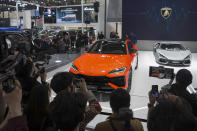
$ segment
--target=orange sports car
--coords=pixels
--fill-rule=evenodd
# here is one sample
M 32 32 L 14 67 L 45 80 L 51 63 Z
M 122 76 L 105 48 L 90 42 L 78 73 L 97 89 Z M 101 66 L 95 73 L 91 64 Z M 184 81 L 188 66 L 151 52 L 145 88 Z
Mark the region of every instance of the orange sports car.
M 111 90 L 119 88 L 123 88 L 128 90 L 129 92 L 131 88 L 132 75 L 133 71 L 133 70 L 137 68 L 138 64 L 137 50 L 133 48 L 131 41 L 111 40 L 99 40 L 94 43 L 88 50 L 88 51 L 74 61 L 70 69 L 70 73 L 71 72 L 75 75 L 80 78 L 84 78 L 86 81 L 88 89 L 93 90 Z

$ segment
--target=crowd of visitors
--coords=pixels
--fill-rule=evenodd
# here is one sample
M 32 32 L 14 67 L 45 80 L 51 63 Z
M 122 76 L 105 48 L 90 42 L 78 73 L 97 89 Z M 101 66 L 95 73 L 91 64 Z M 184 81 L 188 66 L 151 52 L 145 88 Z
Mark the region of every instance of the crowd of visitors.
M 81 78 L 76 78 L 71 72 L 60 72 L 54 75 L 50 83 L 46 81 L 47 76 L 46 72 L 36 71 L 33 61 L 29 58 L 23 66 L 20 65 L 15 68 L 16 73 L 15 89 L 9 93 L 3 92 L 2 85 L 0 82 L 0 131 L 85 131 L 87 126 L 102 110 L 100 103 L 92 92 L 87 89 L 85 79 Z M 175 84 L 170 85 L 155 98 L 152 94 L 153 91 L 147 92 L 149 97 L 147 121 L 147 127 L 148 131 L 197 131 L 197 94 L 190 94 L 187 90 L 187 88 L 192 82 L 193 77 L 191 72 L 186 69 L 180 69 L 175 76 Z M 130 108 L 130 103 L 131 97 L 126 90 L 120 88 L 115 90 L 111 93 L 109 102 L 112 112 L 112 114 L 108 117 L 106 121 L 98 123 L 95 128 L 95 131 L 142 131 L 144 130 L 141 122 L 133 117 L 133 112 Z M 73 41 L 85 43 L 87 37 L 80 33 L 76 36 L 79 39 L 73 40 L 69 34 L 70 33 L 66 33 L 54 43 L 46 36 L 42 36 L 42 43 L 38 37 L 35 41 L 35 46 L 38 50 L 43 49 L 50 48 L 49 45 L 54 46 L 60 53 L 64 52 L 73 46 Z M 135 36 L 132 32 L 130 35 L 126 35 L 126 41 L 136 45 L 137 41 Z M 57 95 L 50 103 L 51 91 L 52 89 Z M 113 38 L 118 38 L 118 34 L 113 32 L 109 35 Z M 98 39 L 104 39 L 102 32 L 98 34 Z M 89 40 L 95 40 L 94 35 L 93 34 Z M 37 81 L 39 77 L 41 81 Z M 82 45 L 76 45 L 79 47 Z
M 58 53 L 65 53 L 67 51 L 74 49 L 78 49 L 87 45 L 90 40 L 87 35 L 86 33 L 82 33 L 78 32 L 77 33 L 69 34 L 69 32 L 63 32 L 63 34 L 54 36 L 51 38 L 46 34 L 41 36 L 41 39 L 38 35 L 34 40 L 34 45 L 37 52 L 42 51 L 44 51 L 52 49 L 56 51 Z
M 7 93 L 2 90 L 2 86 L 0 83 L 0 130 L 3 131 L 85 131 L 87 124 L 95 118 L 102 110 L 101 106 L 92 92 L 87 89 L 85 80 L 83 78 L 79 79 L 69 72 L 61 72 L 54 75 L 49 85 L 46 81 L 46 73 L 36 72 L 32 61 L 28 60 L 26 64 L 22 69 L 18 71 L 16 83 L 16 88 L 11 93 Z M 197 131 L 197 98 L 196 94 L 191 94 L 187 92 L 186 87 L 192 83 L 192 73 L 186 69 L 180 69 L 175 77 L 176 81 L 167 91 L 160 93 L 156 99 L 152 94 L 152 90 L 148 93 L 149 99 L 148 107 L 147 126 L 148 131 Z M 97 124 L 94 131 L 142 131 L 144 130 L 141 122 L 133 117 L 132 109 L 130 109 L 130 100 L 131 98 L 129 94 L 126 90 L 120 88 L 115 90 L 111 93 L 109 102 L 113 113 L 108 117 L 106 121 Z M 57 95 L 51 103 L 49 100 L 52 89 Z M 41 78 L 41 82 L 37 81 L 38 76 Z
M 66 53 L 72 51 L 76 51 L 78 52 L 82 50 L 80 49 L 87 46 L 88 45 L 92 45 L 96 39 L 97 40 L 105 39 L 103 32 L 98 32 L 97 37 L 95 35 L 94 29 L 83 33 L 80 31 L 71 30 L 71 31 L 62 30 L 62 31 L 57 32 L 53 31 L 54 33 L 55 34 L 49 33 L 39 34 L 23 33 L 26 35 L 25 38 L 24 42 L 27 42 L 32 45 L 30 46 L 31 50 L 30 52 L 33 54 L 40 53 L 44 52 L 48 54 L 62 53 Z M 118 33 L 116 32 L 111 32 L 110 35 L 110 39 L 119 39 L 120 37 Z M 130 37 L 131 40 L 132 38 L 132 42 L 134 37 Z M 137 42 L 133 43 L 136 44 L 136 43 Z

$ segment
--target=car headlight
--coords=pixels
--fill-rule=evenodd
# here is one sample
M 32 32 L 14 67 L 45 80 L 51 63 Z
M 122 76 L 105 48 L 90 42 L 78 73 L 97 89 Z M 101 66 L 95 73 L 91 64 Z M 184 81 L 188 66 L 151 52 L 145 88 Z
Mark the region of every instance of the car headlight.
M 159 57 L 166 59 L 167 59 L 163 54 L 162 56 L 159 52 Z
M 109 74 L 115 74 L 123 72 L 128 68 L 125 67 L 121 67 L 123 68 L 116 69 L 110 72 Z
M 72 68 L 76 71 L 78 71 L 78 69 L 73 63 L 71 67 Z
M 188 55 L 185 59 L 186 60 L 190 60 L 191 56 L 192 55 Z

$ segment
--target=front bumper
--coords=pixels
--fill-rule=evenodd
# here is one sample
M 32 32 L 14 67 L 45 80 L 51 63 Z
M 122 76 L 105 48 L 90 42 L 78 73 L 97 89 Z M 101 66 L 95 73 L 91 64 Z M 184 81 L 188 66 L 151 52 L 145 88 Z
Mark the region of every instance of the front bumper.
M 161 58 L 159 58 L 157 62 L 160 64 L 167 65 L 180 66 L 190 66 L 191 62 L 191 60 L 172 60 Z
M 117 77 L 113 77 L 99 76 L 90 76 L 78 74 L 76 75 L 77 74 L 73 74 L 78 78 L 84 78 L 86 82 L 87 86 L 88 89 L 91 90 L 109 90 L 107 91 L 113 90 L 117 88 L 125 87 L 126 83 L 125 78 L 124 76 Z

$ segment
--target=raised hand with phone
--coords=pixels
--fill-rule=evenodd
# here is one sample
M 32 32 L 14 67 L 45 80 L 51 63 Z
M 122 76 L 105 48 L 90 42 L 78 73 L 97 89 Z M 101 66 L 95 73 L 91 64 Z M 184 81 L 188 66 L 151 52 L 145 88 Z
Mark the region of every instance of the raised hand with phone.
M 4 100 L 7 105 L 9 109 L 7 114 L 4 116 L 6 116 L 4 120 L 0 125 L 0 130 L 8 128 L 9 129 L 13 129 L 17 131 L 21 130 L 26 131 L 28 131 L 28 126 L 26 117 L 22 115 L 22 108 L 21 104 L 22 94 L 22 90 L 20 82 L 17 79 L 16 82 L 16 86 L 13 90 L 13 91 L 8 93 L 8 92 L 3 91 L 2 95 Z M 0 85 L 0 88 L 2 88 L 2 85 Z
M 152 85 L 152 87 L 151 92 L 150 90 L 148 94 L 149 98 L 148 108 L 149 106 L 149 108 L 153 107 L 155 103 L 159 97 L 160 96 L 159 93 L 158 89 L 158 85 Z

